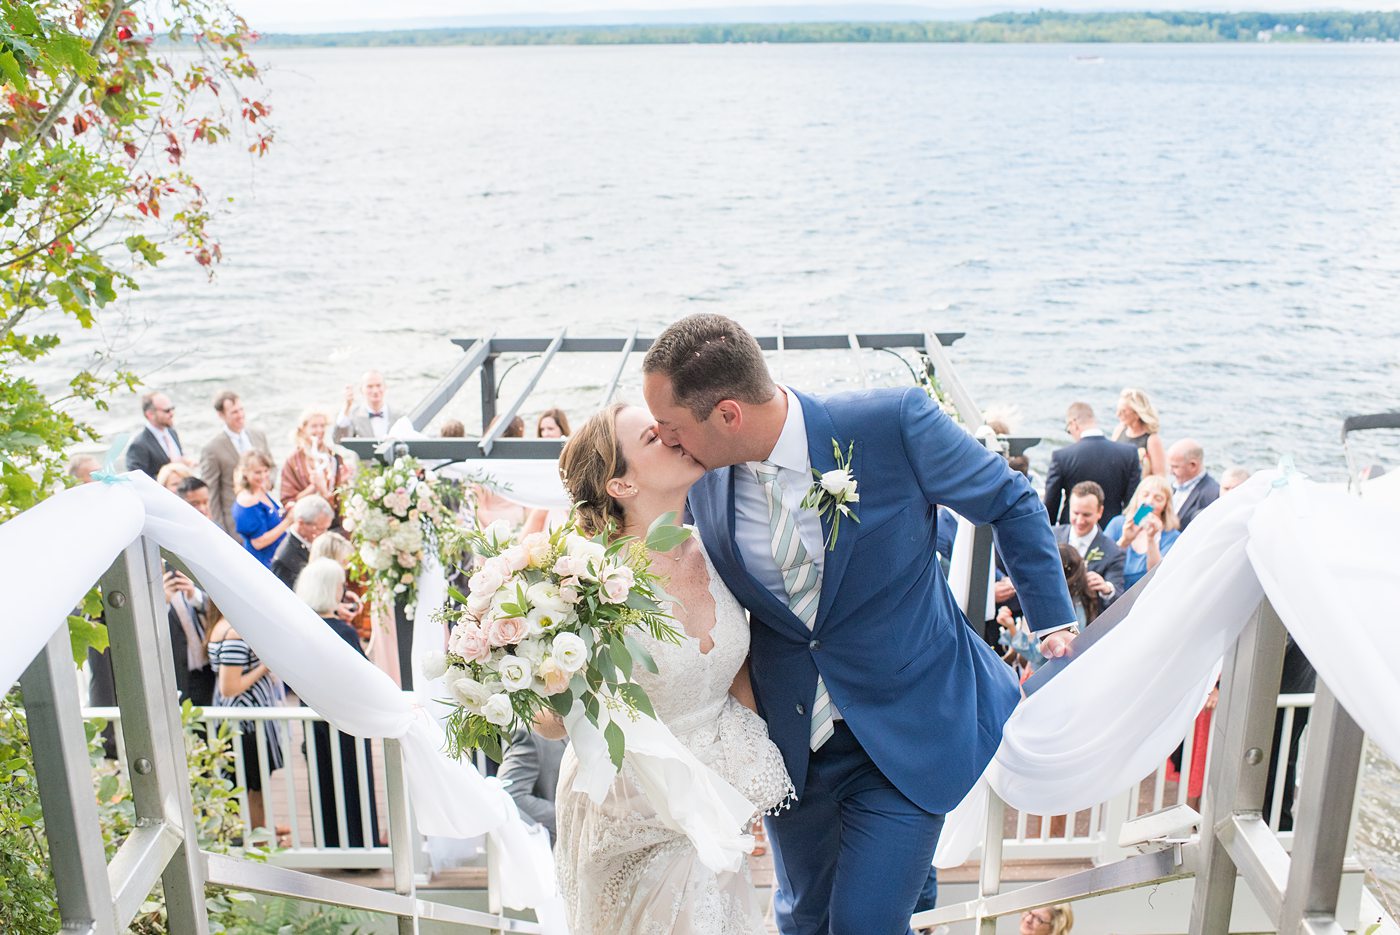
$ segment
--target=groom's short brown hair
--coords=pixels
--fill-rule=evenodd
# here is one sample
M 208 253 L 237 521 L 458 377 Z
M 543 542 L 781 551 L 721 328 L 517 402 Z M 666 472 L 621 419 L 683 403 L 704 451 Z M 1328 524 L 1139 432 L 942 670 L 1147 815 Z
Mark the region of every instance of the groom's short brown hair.
M 644 360 L 643 373 L 663 373 L 670 381 L 675 402 L 687 409 L 700 421 L 705 420 L 721 400 L 730 399 L 756 405 L 769 401 L 777 391 L 757 342 L 739 323 L 722 315 L 711 313 L 697 313 L 671 324 L 653 343 Z

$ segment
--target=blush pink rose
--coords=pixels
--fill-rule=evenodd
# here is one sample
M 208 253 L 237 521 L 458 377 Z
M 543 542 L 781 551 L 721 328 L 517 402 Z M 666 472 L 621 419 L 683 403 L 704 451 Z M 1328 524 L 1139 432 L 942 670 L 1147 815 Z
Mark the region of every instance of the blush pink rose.
M 601 582 L 601 597 L 604 602 L 616 604 L 625 602 L 635 582 L 635 576 L 631 569 L 625 566 L 618 566 L 608 570 Z
M 512 573 L 522 571 L 530 565 L 530 552 L 521 545 L 515 545 L 505 550 L 500 556 L 505 562 Z
M 536 673 L 537 677 L 543 681 L 545 695 L 550 696 L 559 694 L 568 689 L 571 678 L 570 674 L 551 658 L 546 658 L 541 664 Z
M 486 660 L 490 655 L 491 646 L 484 631 L 478 626 L 464 621 L 456 627 L 453 632 L 450 647 L 457 655 L 470 662 L 481 662 Z
M 522 618 L 514 617 L 507 617 L 493 619 L 487 627 L 487 639 L 492 647 L 502 647 L 518 644 L 528 636 L 528 621 Z

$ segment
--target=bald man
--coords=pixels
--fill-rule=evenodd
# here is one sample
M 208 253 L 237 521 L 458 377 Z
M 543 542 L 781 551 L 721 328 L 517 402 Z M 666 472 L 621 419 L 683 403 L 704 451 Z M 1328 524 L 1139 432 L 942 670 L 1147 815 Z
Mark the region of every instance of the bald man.
M 1221 491 L 1219 483 L 1204 469 L 1204 454 L 1201 445 L 1193 439 L 1186 438 L 1175 442 L 1167 452 L 1168 469 L 1172 479 L 1173 506 L 1178 515 L 1181 529 L 1185 530 L 1194 517 L 1218 498 Z
M 333 431 L 333 439 L 337 442 L 346 437 L 369 438 L 385 438 L 400 414 L 390 409 L 386 401 L 386 386 L 382 374 L 374 369 L 363 374 L 360 388 L 363 398 L 363 404 L 356 404 L 355 388 L 347 385 L 344 407 L 338 415 Z

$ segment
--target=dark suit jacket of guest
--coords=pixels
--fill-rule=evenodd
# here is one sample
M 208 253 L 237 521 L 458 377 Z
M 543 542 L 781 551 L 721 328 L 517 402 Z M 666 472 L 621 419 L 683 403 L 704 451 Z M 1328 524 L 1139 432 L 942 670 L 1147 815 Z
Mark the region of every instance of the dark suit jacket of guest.
M 555 839 L 556 830 L 555 813 L 555 799 L 561 760 L 567 741 L 546 739 L 528 730 L 518 730 L 512 734 L 509 746 L 500 765 L 498 777 L 515 800 L 519 809 L 547 829 L 551 842 Z
M 1102 557 L 1086 562 L 1089 571 L 1096 572 L 1114 586 L 1114 594 L 1109 597 L 1099 596 L 1101 610 L 1112 604 L 1124 591 L 1124 571 L 1125 555 L 1122 549 L 1101 530 L 1097 530 L 1095 537 L 1090 546 L 1088 554 L 1093 554 L 1096 550 L 1102 552 Z M 1070 538 L 1071 528 L 1067 523 L 1052 527 L 1057 543 L 1068 544 Z
M 144 422 L 141 429 L 134 434 L 126 450 L 125 457 L 127 471 L 142 471 L 154 479 L 161 468 L 171 460 L 160 442 Z M 183 455 L 184 449 L 177 432 L 172 428 L 168 430 Z
M 240 456 L 234 443 L 226 431 L 220 429 L 216 436 L 205 445 L 200 454 L 200 473 L 203 480 L 208 484 L 210 493 L 210 513 L 216 523 L 233 537 L 241 540 L 236 530 L 232 514 L 232 508 L 236 495 L 234 484 L 234 476 Z M 271 453 L 265 433 L 251 427 L 244 426 L 254 449 L 259 450 L 271 460 Z
M 1181 529 L 1184 531 L 1193 518 L 1208 506 L 1220 497 L 1220 485 L 1208 472 L 1204 473 L 1188 495 L 1184 503 L 1176 507 Z
M 1109 440 L 1102 436 L 1088 436 L 1053 453 L 1045 487 L 1045 505 L 1053 523 L 1068 523 L 1070 492 L 1077 483 L 1088 480 L 1098 483 L 1104 490 L 1104 514 L 1099 524 L 1102 529 L 1112 517 L 1121 513 L 1135 491 L 1141 478 L 1141 470 L 1135 446 Z
M 309 562 L 309 546 L 300 539 L 293 531 L 289 531 L 275 552 L 270 567 L 274 574 L 290 589 L 294 589 L 297 577 Z

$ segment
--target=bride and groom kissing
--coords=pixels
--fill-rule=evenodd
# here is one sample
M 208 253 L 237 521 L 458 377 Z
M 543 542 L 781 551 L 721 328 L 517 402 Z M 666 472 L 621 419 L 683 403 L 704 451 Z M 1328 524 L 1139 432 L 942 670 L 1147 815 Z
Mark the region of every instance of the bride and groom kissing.
M 699 535 L 652 559 L 675 602 L 675 620 L 688 637 L 679 645 L 653 645 L 658 673 L 636 672 L 660 718 L 687 747 L 764 811 L 774 854 L 776 922 L 783 935 L 898 935 L 905 932 L 929 869 L 944 817 L 970 789 L 993 755 L 1020 692 L 1010 671 L 967 624 L 942 576 L 935 554 L 936 506 L 945 505 L 976 523 L 990 523 L 1025 610 L 1049 655 L 1061 655 L 1073 638 L 1074 616 L 1046 512 L 1028 482 L 946 416 L 921 388 L 881 389 L 817 398 L 773 382 L 755 338 L 724 315 L 700 314 L 673 323 L 652 345 L 643 364 L 646 408 L 615 405 L 597 414 L 566 444 L 559 467 L 583 525 L 632 535 L 669 511 L 687 511 Z M 558 783 L 556 864 L 574 935 L 665 932 L 746 933 L 766 931 L 748 872 L 716 873 L 702 864 L 687 837 L 663 823 L 625 766 L 601 805 L 571 788 L 577 762 L 567 753 Z M 855 482 L 834 498 L 814 486 L 814 476 L 843 469 Z

